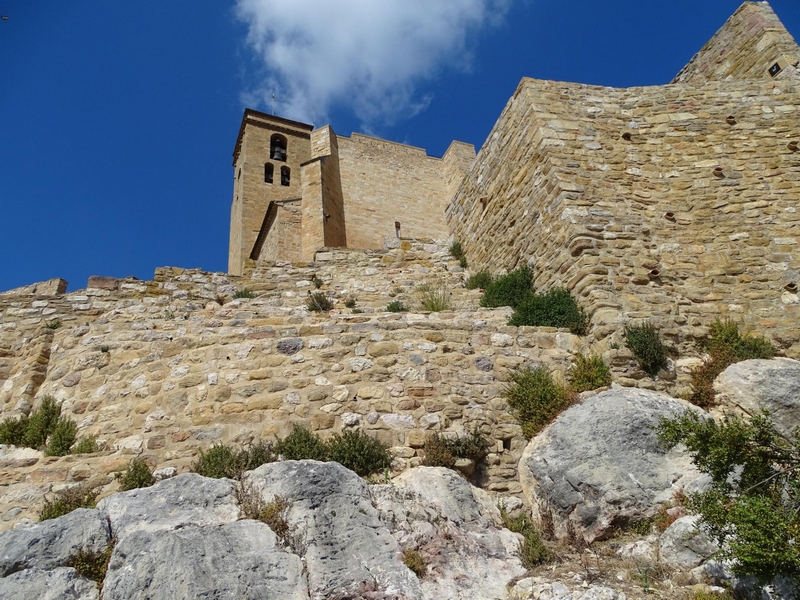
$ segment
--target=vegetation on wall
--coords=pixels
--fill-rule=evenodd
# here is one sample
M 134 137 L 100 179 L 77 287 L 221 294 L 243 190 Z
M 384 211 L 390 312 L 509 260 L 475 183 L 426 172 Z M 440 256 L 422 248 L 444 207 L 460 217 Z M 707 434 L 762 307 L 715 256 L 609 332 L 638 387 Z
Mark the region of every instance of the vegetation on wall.
M 306 306 L 309 311 L 316 312 L 325 312 L 329 311 L 333 308 L 333 304 L 324 292 L 315 292 L 309 294 L 306 300 Z
M 717 320 L 710 326 L 709 335 L 700 342 L 700 347 L 707 355 L 703 363 L 692 371 L 692 394 L 690 398 L 691 402 L 701 407 L 707 407 L 714 404 L 714 398 L 713 381 L 729 366 L 737 362 L 750 359 L 768 359 L 774 357 L 775 349 L 770 343 L 761 337 L 749 336 L 743 336 L 739 333 L 737 324 L 731 321 L 723 321 Z
M 525 264 L 505 275 L 492 280 L 486 287 L 480 302 L 481 307 L 492 308 L 506 306 L 515 308 L 533 293 L 533 279 L 534 275 L 532 269 Z
M 713 479 L 710 489 L 689 496 L 687 507 L 701 515 L 703 527 L 721 548 L 720 557 L 731 560 L 734 574 L 758 577 L 763 583 L 779 575 L 800 577 L 800 430 L 788 438 L 778 434 L 767 412 L 752 417 L 749 421 L 729 415 L 719 423 L 710 418 L 701 417 L 693 410 L 671 419 L 662 419 L 657 430 L 659 439 L 665 447 L 671 448 L 680 443 L 685 445 L 695 465 Z
M 478 462 L 486 456 L 490 445 L 488 441 L 476 427 L 470 434 L 451 438 L 445 437 L 437 433 L 430 434 L 426 439 L 423 449 L 425 455 L 421 465 L 428 466 L 440 466 L 450 468 L 455 466 L 456 459 L 463 458 Z
M 145 460 L 139 458 L 135 458 L 130 461 L 125 471 L 116 474 L 115 477 L 120 483 L 120 491 L 125 491 L 152 486 L 156 481 L 151 469 Z
M 487 289 L 493 280 L 492 276 L 488 270 L 482 270 L 470 276 L 465 283 L 466 289 Z
M 258 442 L 237 450 L 231 447 L 219 444 L 213 446 L 206 451 L 201 450 L 199 455 L 191 467 L 192 471 L 206 477 L 215 478 L 226 478 L 236 479 L 240 478 L 243 472 L 254 469 L 263 464 L 274 461 L 276 457 L 271 445 L 262 442 Z
M 529 439 L 534 436 L 564 410 L 575 401 L 575 393 L 567 387 L 556 382 L 550 372 L 543 367 L 538 366 L 534 368 L 526 368 L 509 372 L 510 381 L 505 387 L 502 394 L 508 403 L 513 414 L 522 427 L 523 435 Z
M 653 378 L 667 363 L 667 351 L 661 339 L 659 330 L 649 323 L 645 323 L 638 325 L 627 325 L 624 330 L 625 343 L 634 355 L 643 371 Z
M 386 311 L 395 313 L 404 312 L 408 312 L 408 308 L 403 302 L 398 300 L 394 300 L 389 303 L 386 308 Z
M 554 288 L 543 294 L 530 294 L 516 307 L 508 322 L 511 326 L 547 326 L 569 329 L 574 335 L 585 335 L 588 327 L 588 319 L 585 313 L 579 307 L 569 291 L 563 288 Z
M 579 353 L 576 357 L 576 361 L 572 368 L 567 375 L 567 379 L 574 391 L 579 393 L 581 392 L 609 386 L 612 378 L 610 369 L 604 362 L 601 356 L 593 355 L 586 355 Z
M 73 420 L 60 416 L 61 406 L 50 396 L 44 396 L 39 407 L 28 415 L 17 418 L 9 417 L 0 422 L 0 443 L 31 448 L 42 451 L 48 456 L 63 456 L 69 454 L 77 439 L 77 425 Z M 74 449 L 75 453 L 98 450 L 96 443 L 87 442 Z
M 381 472 L 390 467 L 392 459 L 388 447 L 377 439 L 359 430 L 346 430 L 339 434 L 334 434 L 327 444 L 327 453 L 329 460 L 337 462 L 363 477 L 375 473 Z
M 421 285 L 417 289 L 416 294 L 421 310 L 433 312 L 440 312 L 450 310 L 452 306 L 451 291 L 443 280 L 435 282 L 427 282 Z
M 39 514 L 39 521 L 43 521 L 65 515 L 74 510 L 80 508 L 94 508 L 96 504 L 96 500 L 99 493 L 96 489 L 92 488 L 84 484 L 80 484 L 65 489 L 55 494 L 52 500 L 45 497 L 43 506 Z
M 452 256 L 459 261 L 460 266 L 463 268 L 467 268 L 468 265 L 466 256 L 460 241 L 455 241 L 450 245 L 449 251 Z

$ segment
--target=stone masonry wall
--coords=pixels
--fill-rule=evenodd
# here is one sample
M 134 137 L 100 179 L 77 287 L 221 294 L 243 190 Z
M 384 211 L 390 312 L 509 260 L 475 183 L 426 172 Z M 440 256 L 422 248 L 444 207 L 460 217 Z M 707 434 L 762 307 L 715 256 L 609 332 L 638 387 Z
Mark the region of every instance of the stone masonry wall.
M 671 83 L 690 83 L 699 85 L 712 81 L 771 79 L 770 68 L 777 62 L 781 70 L 775 78 L 800 78 L 797 66 L 800 61 L 800 50 L 792 37 L 766 2 L 745 2 L 715 35 L 681 71 Z
M 275 202 L 273 210 L 274 216 L 257 262 L 261 264 L 278 260 L 288 260 L 292 257 L 299 255 L 301 238 L 301 213 L 300 200 Z
M 504 111 L 447 213 L 456 237 L 463 242 L 472 268 L 498 271 L 530 260 L 535 266 L 538 287 L 567 286 L 591 315 L 596 339 L 618 334 L 628 320 L 648 319 L 660 324 L 671 342 L 685 352 L 715 317 L 729 317 L 777 341 L 791 356 L 799 353 L 800 218 L 796 206 L 800 187 L 800 154 L 788 147 L 798 131 L 798 88 L 791 80 L 621 89 L 525 79 Z
M 541 363 L 563 374 L 575 353 L 585 349 L 582 339 L 552 328 L 506 327 L 508 309 L 477 309 L 478 291 L 463 288 L 463 272 L 442 246 L 401 240 L 395 249 L 369 252 L 328 250 L 317 254 L 315 263 L 262 265 L 246 278 L 171 268 L 159 269 L 152 282 L 120 281 L 115 289 L 89 289 L 53 298 L 31 297 L 0 299 L 0 411 L 0 419 L 27 411 L 47 393 L 62 403 L 62 413 L 79 423 L 79 435 L 97 435 L 109 448 L 99 454 L 46 458 L 34 450 L 0 448 L 0 530 L 34 514 L 44 493 L 81 480 L 103 486 L 103 495 L 117 488 L 112 476 L 138 454 L 156 467 L 186 471 L 199 450 L 219 442 L 242 444 L 259 437 L 269 440 L 288 434 L 294 423 L 308 426 L 325 437 L 350 426 L 363 428 L 393 447 L 395 473 L 420 462 L 425 437 L 430 433 L 463 434 L 477 426 L 492 443 L 491 454 L 474 473 L 470 464 L 460 465 L 474 480 L 492 491 L 519 493 L 516 465 L 526 442 L 500 394 L 509 369 L 527 363 Z M 418 307 L 417 286 L 430 281 L 444 282 L 452 290 L 453 311 L 438 313 L 387 313 L 384 306 L 394 298 Z M 331 314 L 308 313 L 304 300 L 314 289 L 312 274 L 324 282 L 321 289 L 337 303 Z M 217 303 L 216 298 L 247 286 L 259 297 Z M 344 299 L 355 298 L 359 312 L 344 308 Z M 41 365 L 35 377 L 30 365 Z M 57 318 L 61 327 L 47 328 Z

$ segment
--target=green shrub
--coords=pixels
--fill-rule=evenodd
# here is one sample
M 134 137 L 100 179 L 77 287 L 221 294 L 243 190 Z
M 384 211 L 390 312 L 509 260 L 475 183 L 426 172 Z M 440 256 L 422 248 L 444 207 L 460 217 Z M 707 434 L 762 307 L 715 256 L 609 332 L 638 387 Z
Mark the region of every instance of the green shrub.
M 610 369 L 604 362 L 601 356 L 592 355 L 588 356 L 581 353 L 576 356 L 576 361 L 573 367 L 566 376 L 574 391 L 581 392 L 609 386 L 611 383 L 611 373 Z
M 306 459 L 311 460 L 325 461 L 328 457 L 328 449 L 325 443 L 320 439 L 318 435 L 303 427 L 295 425 L 291 433 L 285 438 L 277 443 L 274 450 L 286 460 L 302 460 Z
M 318 275 L 314 274 L 311 276 L 311 280 L 315 288 L 316 289 L 320 289 L 324 283 L 322 279 L 316 276 Z
M 447 439 L 437 433 L 434 433 L 427 436 L 423 447 L 424 453 L 424 457 L 421 464 L 424 466 L 453 468 L 455 464 L 456 458 L 452 451 L 452 448 Z
M 43 506 L 39 515 L 39 521 L 42 521 L 59 517 L 69 513 L 78 508 L 94 508 L 99 491 L 84 484 L 80 484 L 66 489 L 55 494 L 53 500 L 49 500 L 45 497 Z
M 415 550 L 411 549 L 405 549 L 403 552 L 403 562 L 418 578 L 422 579 L 427 573 L 427 563 L 422 554 Z
M 729 415 L 719 423 L 710 418 L 702 418 L 692 411 L 688 411 L 671 419 L 662 419 L 657 428 L 658 438 L 667 449 L 682 443 L 690 454 L 695 465 L 713 480 L 707 491 L 690 495 L 687 504 L 689 509 L 700 514 L 703 528 L 722 549 L 719 558 L 732 560 L 732 571 L 739 575 L 756 577 L 764 583 L 777 576 L 800 577 L 800 513 L 800 432 L 796 431 L 790 438 L 779 435 L 767 413 L 754 416 L 748 421 Z
M 567 328 L 575 335 L 585 335 L 588 325 L 588 318 L 578 305 L 568 290 L 561 288 L 554 288 L 543 294 L 530 294 L 517 305 L 508 323 L 514 326 L 545 326 Z
M 691 600 L 735 600 L 733 594 L 728 590 L 720 594 L 712 592 L 708 592 L 698 591 L 692 596 Z
M 645 323 L 641 325 L 626 325 L 624 332 L 625 342 L 634 355 L 643 371 L 653 377 L 667 364 L 667 355 L 666 348 L 661 340 L 659 331 L 651 323 Z
M 451 438 L 447 438 L 436 433 L 427 436 L 423 449 L 425 454 L 422 464 L 426 466 L 441 466 L 453 469 L 457 458 L 466 458 L 477 462 L 483 459 L 488 452 L 489 444 L 476 427 L 471 434 Z
M 18 418 L 9 417 L 0 422 L 0 444 L 9 444 L 17 446 L 23 446 L 26 433 L 28 429 L 28 424 L 29 420 L 27 416 L 22 416 Z
M 51 396 L 45 396 L 39 408 L 32 412 L 29 417 L 27 427 L 22 444 L 31 448 L 40 449 L 45 447 L 48 436 L 53 432 L 59 419 L 61 408 Z
M 486 289 L 492 283 L 493 279 L 489 271 L 487 270 L 483 270 L 470 276 L 467 280 L 465 285 L 467 289 Z
M 352 309 L 356 307 L 356 303 L 357 303 L 356 299 L 352 297 L 349 297 L 344 301 L 345 307 Z
M 533 272 L 526 264 L 505 275 L 497 278 L 487 285 L 480 302 L 480 306 L 490 308 L 504 306 L 515 308 L 524 300 L 532 295 L 533 277 Z
M 52 330 L 59 329 L 62 325 L 61 321 L 59 319 L 55 319 L 51 321 L 45 321 L 45 327 Z
M 333 308 L 333 304 L 324 292 L 316 292 L 307 296 L 306 307 L 313 312 L 325 312 L 329 311 Z
M 451 245 L 449 249 L 450 254 L 456 259 L 460 260 L 465 257 L 465 254 L 461 242 L 456 240 Z
M 45 456 L 64 456 L 70 453 L 70 449 L 77 439 L 77 425 L 74 421 L 65 417 L 60 417 L 49 437 L 45 450 Z
M 96 436 L 87 436 L 89 437 L 82 438 L 72 447 L 71 452 L 73 454 L 89 454 L 99 452 L 103 450 L 103 448 L 97 441 Z
M 234 299 L 250 299 L 256 297 L 254 292 L 247 288 L 243 288 L 238 290 L 234 293 Z
M 555 382 L 550 372 L 541 366 L 532 369 L 528 368 L 509 372 L 510 381 L 505 387 L 502 394 L 508 403 L 513 414 L 522 427 L 523 433 L 529 439 L 535 435 L 565 409 L 574 402 L 574 392 Z
M 451 293 L 444 281 L 434 283 L 426 283 L 418 287 L 416 294 L 422 310 L 433 312 L 439 312 L 451 309 Z
M 197 459 L 191 466 L 192 471 L 206 477 L 238 479 L 246 471 L 254 469 L 261 465 L 276 460 L 271 445 L 259 442 L 237 451 L 230 447 L 220 444 L 212 446 L 208 451 L 201 451 Z
M 283 543 L 287 541 L 290 530 L 290 526 L 288 522 L 287 516 L 290 505 L 289 501 L 282 497 L 276 495 L 271 502 L 265 504 L 263 508 L 258 515 L 257 519 L 268 525 Z
M 730 365 L 743 360 L 754 359 L 768 359 L 774 357 L 775 349 L 770 343 L 761 337 L 741 336 L 735 323 L 731 321 L 724 321 L 716 320 L 710 327 L 709 335 L 698 344 L 709 355 L 700 366 L 692 370 L 692 394 L 690 398 L 691 402 L 701 407 L 708 407 L 714 404 L 715 398 L 713 387 L 714 380 Z
M 377 439 L 359 430 L 346 430 L 340 434 L 335 434 L 327 444 L 329 460 L 336 461 L 362 477 L 385 470 L 391 465 L 392 459 L 387 446 Z
M 394 300 L 387 305 L 386 310 L 388 312 L 398 313 L 399 312 L 407 312 L 409 309 L 402 301 Z
M 120 491 L 126 491 L 141 488 L 149 487 L 157 482 L 150 467 L 143 459 L 136 458 L 130 461 L 125 471 L 116 474 L 115 477 L 120 483 Z
M 96 582 L 98 589 L 102 589 L 109 562 L 117 540 L 113 539 L 102 551 L 80 550 L 68 558 L 67 565 L 74 568 L 77 572 L 78 576 L 92 580 Z
M 520 546 L 519 553 L 520 558 L 523 565 L 526 569 L 531 569 L 536 566 L 552 559 L 552 553 L 546 548 L 528 515 L 523 513 L 513 519 L 501 508 L 501 516 L 505 527 L 513 532 L 522 534 L 524 539 Z

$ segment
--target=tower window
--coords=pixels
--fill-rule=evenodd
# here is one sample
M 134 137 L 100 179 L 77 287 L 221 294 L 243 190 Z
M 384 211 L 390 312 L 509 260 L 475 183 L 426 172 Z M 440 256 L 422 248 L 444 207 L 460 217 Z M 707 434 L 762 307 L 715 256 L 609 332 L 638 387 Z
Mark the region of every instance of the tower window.
M 270 159 L 285 162 L 287 157 L 287 139 L 283 136 L 279 134 L 274 134 L 271 136 L 270 147 Z
M 265 163 L 264 168 L 264 179 L 265 183 L 273 184 L 274 165 L 270 163 Z
M 281 167 L 281 186 L 290 186 L 290 168 L 285 166 Z

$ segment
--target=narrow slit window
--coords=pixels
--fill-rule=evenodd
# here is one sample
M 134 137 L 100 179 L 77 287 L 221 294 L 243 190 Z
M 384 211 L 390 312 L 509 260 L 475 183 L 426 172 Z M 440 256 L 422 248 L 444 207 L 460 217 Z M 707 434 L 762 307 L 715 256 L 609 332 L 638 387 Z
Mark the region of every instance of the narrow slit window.
M 273 183 L 274 165 L 270 163 L 265 163 L 264 168 L 264 179 L 265 183 L 271 184 Z
M 271 136 L 270 147 L 270 159 L 278 161 L 285 162 L 287 158 L 287 138 L 279 134 L 274 134 Z
M 290 168 L 285 166 L 281 168 L 281 186 L 290 186 Z

